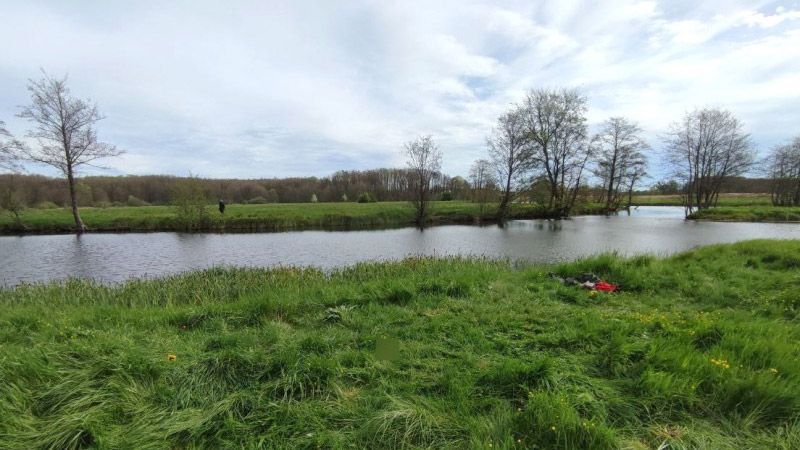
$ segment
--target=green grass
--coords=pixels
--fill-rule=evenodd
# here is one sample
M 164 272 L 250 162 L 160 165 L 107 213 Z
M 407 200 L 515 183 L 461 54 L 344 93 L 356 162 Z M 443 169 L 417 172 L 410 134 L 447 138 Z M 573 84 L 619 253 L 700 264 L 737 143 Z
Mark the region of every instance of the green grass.
M 194 231 L 281 231 L 315 229 L 343 230 L 352 229 L 371 229 L 410 226 L 414 224 L 414 210 L 409 202 L 381 202 L 377 203 L 316 203 L 249 205 L 228 205 L 224 217 L 218 213 L 216 205 L 209 205 L 211 223 Z M 168 206 L 80 208 L 82 219 L 90 231 L 179 231 L 185 228 L 178 220 L 174 208 Z M 22 227 L 16 224 L 10 214 L 0 214 L 0 234 L 24 232 L 37 233 L 73 232 L 74 223 L 69 209 L 54 209 L 27 209 L 21 214 Z M 494 219 L 496 205 L 487 205 L 482 214 L 479 204 L 462 201 L 433 202 L 432 224 L 488 222 Z M 534 218 L 547 216 L 542 208 L 530 205 L 514 205 L 511 211 L 511 218 Z
M 310 269 L 215 269 L 162 279 L 105 286 L 77 280 L 62 284 L 28 285 L 0 292 L 0 449 L 99 448 L 128 449 L 261 448 L 689 449 L 800 449 L 800 294 L 800 241 L 756 241 L 698 249 L 666 259 L 644 256 L 628 259 L 605 255 L 558 266 L 531 266 L 477 259 L 412 259 L 395 263 L 362 264 L 329 274 Z M 624 292 L 591 297 L 587 291 L 562 285 L 547 273 L 564 275 L 592 271 L 622 286 Z M 392 347 L 397 347 L 398 357 L 386 360 Z
M 780 207 L 769 206 L 765 207 L 719 207 L 697 211 L 690 216 L 691 219 L 721 221 L 760 222 L 800 222 L 800 207 Z
M 718 206 L 771 206 L 771 200 L 769 194 L 726 193 L 721 194 L 718 202 Z M 683 206 L 682 200 L 680 195 L 635 195 L 633 198 L 633 205 L 650 206 Z

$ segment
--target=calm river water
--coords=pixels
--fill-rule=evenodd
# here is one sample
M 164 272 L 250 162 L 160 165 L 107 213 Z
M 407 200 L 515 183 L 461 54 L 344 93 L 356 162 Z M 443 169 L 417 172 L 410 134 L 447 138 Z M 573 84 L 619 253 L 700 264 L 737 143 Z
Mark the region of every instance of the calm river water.
M 646 253 L 664 255 L 707 244 L 762 238 L 800 239 L 800 224 L 694 222 L 683 220 L 683 208 L 665 207 L 640 207 L 630 216 L 585 216 L 559 221 L 533 220 L 513 221 L 504 228 L 493 226 L 439 226 L 420 231 L 414 228 L 368 231 L 349 231 L 337 232 L 313 231 L 249 234 L 212 234 L 144 233 L 112 234 L 8 236 L 0 237 L 0 284 L 6 285 L 78 277 L 114 282 L 133 277 L 149 277 L 220 265 L 253 266 L 299 265 L 332 268 L 369 260 L 397 259 L 412 255 L 481 255 L 541 262 L 558 262 L 612 250 L 627 255 Z

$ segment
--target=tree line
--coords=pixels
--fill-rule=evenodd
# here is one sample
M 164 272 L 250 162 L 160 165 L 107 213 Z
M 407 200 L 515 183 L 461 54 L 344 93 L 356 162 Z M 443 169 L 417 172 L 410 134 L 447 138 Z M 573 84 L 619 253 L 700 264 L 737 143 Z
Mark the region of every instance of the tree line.
M 647 175 L 648 160 L 653 151 L 638 123 L 626 117 L 609 117 L 596 134 L 589 134 L 587 123 L 587 97 L 576 89 L 555 89 L 533 89 L 498 118 L 487 139 L 487 156 L 472 163 L 468 180 L 441 173 L 442 154 L 432 136 L 421 136 L 405 144 L 403 152 L 407 159 L 406 167 L 356 171 L 340 171 L 329 176 L 250 180 L 218 180 L 192 178 L 200 198 L 210 200 L 217 198 L 236 203 L 405 200 L 413 203 L 421 225 L 431 213 L 432 199 L 468 199 L 481 203 L 498 202 L 497 219 L 505 220 L 511 205 L 518 201 L 538 202 L 554 217 L 570 216 L 578 202 L 590 197 L 611 212 L 631 205 L 633 195 Z M 62 175 L 62 180 L 30 175 L 5 175 L 0 178 L 0 207 L 13 211 L 26 206 L 70 206 L 78 233 L 85 230 L 77 206 L 173 204 L 184 179 L 170 176 L 76 177 L 81 168 L 96 165 L 98 160 L 121 155 L 123 151 L 98 139 L 96 125 L 103 117 L 95 103 L 71 95 L 66 78 L 54 78 L 43 72 L 42 79 L 29 81 L 30 104 L 21 107 L 17 116 L 30 122 L 26 143 L 14 138 L 0 121 L 0 169 L 13 173 L 21 172 L 21 160 L 51 166 Z M 774 149 L 764 161 L 757 161 L 755 149 L 743 125 L 731 112 L 717 107 L 693 110 L 671 125 L 662 143 L 672 172 L 669 180 L 655 184 L 659 192 L 681 194 L 688 213 L 715 205 L 721 192 L 756 167 L 765 172 L 774 205 L 800 205 L 800 138 Z
M 248 204 L 281 203 L 308 203 L 314 195 L 319 202 L 340 202 L 407 201 L 411 199 L 408 190 L 410 175 L 406 169 L 384 169 L 340 171 L 326 177 L 304 177 L 261 179 L 214 179 L 193 177 L 200 185 L 203 196 L 209 203 L 222 199 L 227 203 Z M 79 205 L 98 207 L 124 206 L 169 205 L 173 203 L 177 191 L 187 177 L 159 175 L 128 176 L 89 176 L 76 178 L 76 197 Z M 0 174 L 0 192 L 11 191 L 23 207 L 63 207 L 71 205 L 66 179 L 26 174 L 10 174 Z M 461 177 L 452 177 L 437 173 L 431 188 L 436 199 L 447 198 L 466 200 L 471 198 L 469 183 Z

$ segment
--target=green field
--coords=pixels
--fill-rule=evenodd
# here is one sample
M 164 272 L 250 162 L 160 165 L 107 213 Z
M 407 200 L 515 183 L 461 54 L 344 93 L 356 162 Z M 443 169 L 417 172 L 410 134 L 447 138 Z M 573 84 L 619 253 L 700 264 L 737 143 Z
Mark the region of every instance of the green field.
M 340 230 L 355 229 L 371 229 L 410 226 L 414 224 L 414 209 L 409 202 L 344 203 L 302 203 L 294 204 L 228 205 L 224 216 L 217 211 L 216 205 L 208 205 L 210 223 L 193 231 L 280 231 L 318 229 Z M 178 219 L 174 208 L 167 206 L 145 206 L 137 207 L 80 208 L 82 219 L 90 231 L 180 231 L 186 228 Z M 21 215 L 22 227 L 15 223 L 12 216 L 7 213 L 0 214 L 0 233 L 58 233 L 71 232 L 75 227 L 69 208 L 51 209 L 25 209 Z M 482 213 L 480 204 L 462 201 L 433 202 L 433 215 L 430 224 L 465 223 L 480 223 L 494 220 L 495 204 L 487 205 Z M 511 211 L 511 218 L 531 218 L 544 217 L 548 214 L 540 207 L 529 205 L 514 205 Z
M 752 222 L 800 222 L 800 207 L 776 207 L 772 206 L 756 207 L 719 207 L 697 211 L 690 216 L 690 218 L 700 220 L 727 221 Z
M 772 206 L 770 194 L 750 194 L 728 193 L 721 193 L 717 206 Z M 633 205 L 648 206 L 683 206 L 682 200 L 680 195 L 634 195 L 632 201 Z
M 380 448 L 571 449 L 800 449 L 800 295 L 800 241 L 756 241 L 699 249 L 668 258 L 602 256 L 558 266 L 527 266 L 477 259 L 412 259 L 396 263 L 363 264 L 329 274 L 309 269 L 219 269 L 109 287 L 82 281 L 0 290 L 0 449 Z M 587 291 L 563 285 L 547 274 L 572 275 L 590 270 L 622 286 L 622 293 L 593 296 Z
M 414 210 L 409 202 L 343 203 L 298 203 L 294 204 L 228 205 L 224 216 L 219 214 L 215 205 L 208 205 L 208 222 L 192 231 L 264 231 L 268 232 L 317 229 L 336 230 L 375 229 L 410 226 L 414 225 Z M 174 208 L 169 206 L 144 206 L 136 207 L 80 208 L 81 216 L 89 231 L 105 232 L 185 231 L 187 226 L 179 221 Z M 720 220 L 758 221 L 762 220 L 785 221 L 787 217 L 796 221 L 797 209 L 770 207 L 769 196 L 750 194 L 723 194 L 719 201 L 720 206 L 693 218 Z M 68 233 L 73 231 L 74 225 L 70 210 L 66 208 L 26 209 L 21 212 L 21 225 L 16 223 L 10 212 L 0 212 L 0 234 L 29 233 Z M 487 204 L 482 213 L 480 204 L 464 201 L 433 202 L 433 214 L 429 224 L 471 224 L 492 222 L 495 218 L 496 204 Z M 526 204 L 514 204 L 509 218 L 528 219 L 549 217 L 545 207 Z M 634 205 L 672 206 L 681 204 L 679 196 L 634 196 Z M 599 204 L 590 204 L 579 207 L 573 214 L 602 214 Z

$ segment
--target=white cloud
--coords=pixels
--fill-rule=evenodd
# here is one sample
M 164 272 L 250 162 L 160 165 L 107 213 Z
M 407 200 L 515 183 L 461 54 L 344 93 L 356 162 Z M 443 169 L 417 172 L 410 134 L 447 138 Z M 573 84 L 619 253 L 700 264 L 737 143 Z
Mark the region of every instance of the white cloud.
M 345 3 L 295 2 L 234 2 L 223 7 L 214 2 L 148 2 L 122 5 L 110 3 L 19 2 L 2 6 L 6 26 L 0 29 L 0 40 L 9 44 L 0 48 L 0 118 L 21 135 L 26 125 L 13 117 L 17 105 L 26 102 L 25 79 L 37 76 L 40 65 L 57 74 L 69 71 L 74 93 L 96 99 L 108 117 L 100 130 L 105 138 L 128 150 L 127 157 L 107 162 L 118 173 L 199 173 L 209 176 L 242 176 L 324 175 L 341 168 L 362 168 L 401 164 L 401 143 L 419 134 L 434 134 L 444 152 L 447 172 L 465 174 L 472 160 L 483 156 L 485 137 L 496 117 L 530 87 L 579 86 L 590 98 L 590 120 L 594 124 L 611 115 L 627 115 L 641 123 L 653 139 L 685 111 L 696 106 L 713 105 L 730 108 L 748 123 L 762 148 L 800 132 L 800 89 L 800 11 L 788 3 L 764 1 L 574 1 L 540 4 L 518 0 L 379 3 L 365 0 Z

